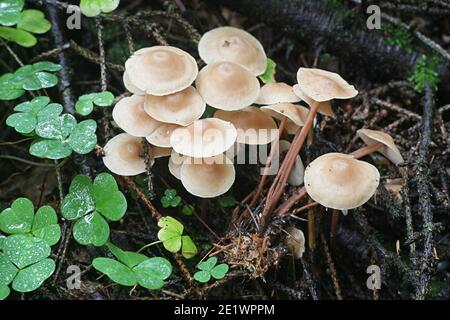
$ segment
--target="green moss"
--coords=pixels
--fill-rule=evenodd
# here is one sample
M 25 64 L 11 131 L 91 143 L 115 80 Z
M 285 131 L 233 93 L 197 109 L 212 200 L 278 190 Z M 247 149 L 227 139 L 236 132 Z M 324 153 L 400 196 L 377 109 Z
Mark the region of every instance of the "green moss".
M 436 56 L 427 57 L 426 55 L 422 55 L 417 61 L 411 76 L 407 79 L 413 84 L 414 88 L 417 92 L 422 93 L 426 85 L 430 85 L 434 90 L 436 90 L 440 81 L 438 71 L 438 67 L 442 62 L 440 57 Z

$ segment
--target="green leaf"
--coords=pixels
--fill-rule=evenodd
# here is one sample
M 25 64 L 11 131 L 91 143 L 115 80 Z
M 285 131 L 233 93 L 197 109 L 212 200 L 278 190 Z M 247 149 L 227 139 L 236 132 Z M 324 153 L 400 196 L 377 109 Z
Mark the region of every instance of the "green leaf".
M 182 243 L 182 254 L 186 259 L 190 259 L 191 258 L 197 254 L 197 248 L 196 246 L 190 237 L 190 236 L 185 235 L 181 237 Z
M 37 157 L 41 158 L 54 159 L 60 159 L 65 158 L 71 155 L 72 150 L 68 144 L 62 141 L 56 140 L 41 139 L 37 139 L 32 142 L 29 150 L 30 154 Z
M 179 221 L 172 217 L 168 216 L 161 218 L 158 222 L 158 226 L 161 228 L 165 228 L 170 229 L 177 233 L 181 236 L 183 232 L 184 228 L 182 224 Z
M 218 199 L 219 206 L 223 208 L 227 208 L 235 206 L 237 203 L 237 202 L 233 196 L 227 195 L 225 196 L 220 196 Z
M 79 97 L 75 105 L 75 108 L 78 114 L 85 116 L 90 114 L 93 110 L 94 104 L 101 107 L 107 107 L 112 105 L 114 101 L 114 95 L 108 91 L 103 92 L 86 94 Z
M 182 209 L 182 213 L 187 216 L 188 216 L 192 215 L 195 211 L 195 210 L 193 206 L 189 204 L 184 204 L 186 205 L 183 205 Z
M 181 236 L 179 232 L 175 230 L 166 228 L 162 228 L 158 233 L 158 239 L 163 242 L 163 245 L 167 251 L 175 253 L 179 251 L 181 249 L 182 245 L 182 241 Z
M 103 12 L 104 13 L 108 13 L 114 11 L 118 6 L 120 2 L 120 0 L 80 0 L 80 9 L 83 14 L 89 17 L 94 17 L 98 15 Z
M 95 203 L 94 196 L 93 187 L 92 183 L 89 178 L 83 175 L 77 175 L 72 181 L 69 189 L 69 193 L 63 200 L 61 207 L 61 212 L 64 218 L 70 220 L 74 220 L 84 216 L 94 211 L 95 209 Z
M 80 99 L 76 102 L 75 106 L 76 112 L 81 115 L 84 116 L 88 115 L 93 111 L 94 105 L 92 101 L 90 100 L 80 100 Z
M 40 287 L 43 283 L 46 280 L 52 275 L 55 270 L 55 262 L 51 259 L 47 258 L 19 271 L 12 284 L 12 288 L 16 291 L 21 292 L 28 292 L 33 291 Z
M 0 0 L 0 25 L 9 26 L 15 25 L 19 20 L 20 14 L 23 9 L 24 5 L 24 0 Z
M 172 266 L 168 260 L 164 258 L 160 257 L 152 257 L 142 262 L 133 268 L 138 282 L 141 286 L 150 289 L 160 289 L 164 284 L 164 280 L 170 276 L 172 272 Z
M 107 218 L 112 221 L 117 221 L 121 219 L 124 215 L 127 209 L 127 204 L 126 199 L 122 192 L 119 191 L 116 181 L 112 175 L 107 173 L 101 173 L 95 178 L 93 186 L 93 190 L 97 211 Z
M 198 264 L 197 268 L 204 271 L 210 271 L 213 269 L 217 262 L 217 257 L 213 256 L 215 257 L 211 257 L 206 261 L 204 261 Z
M 211 275 L 209 271 L 199 271 L 195 273 L 193 277 L 194 277 L 194 279 L 201 283 L 206 283 L 211 279 Z
M 137 282 L 136 276 L 132 270 L 123 264 L 117 261 L 112 259 L 99 257 L 94 259 L 92 264 L 95 269 L 102 273 L 106 275 L 113 281 L 121 285 L 126 286 L 134 286 Z
M 212 269 L 211 272 L 212 277 L 213 277 L 218 280 L 223 279 L 227 273 L 229 269 L 229 266 L 226 264 L 219 264 Z
M 41 71 L 45 71 L 54 72 L 58 71 L 62 69 L 62 66 L 49 61 L 39 61 L 41 62 L 34 63 L 32 66 L 34 71 L 36 72 Z
M 120 262 L 124 263 L 127 267 L 132 268 L 144 261 L 148 259 L 148 257 L 142 254 L 123 250 L 114 245 L 110 242 L 108 242 L 107 245 L 108 248 L 111 252 Z
M 57 243 L 61 236 L 61 229 L 58 223 L 57 215 L 55 211 L 52 207 L 48 206 L 43 206 L 36 212 L 33 223 L 32 230 L 33 235 L 44 240 L 51 246 Z
M 276 82 L 275 78 L 276 68 L 276 64 L 272 59 L 268 58 L 267 60 L 267 64 L 265 72 L 261 75 L 259 77 L 263 83 L 268 84 L 266 83 L 271 83 Z
M 4 210 L 0 213 L 0 230 L 5 233 L 12 234 L 18 234 L 27 233 L 31 231 L 33 221 L 34 213 L 34 208 L 33 203 L 29 200 L 25 198 L 18 198 L 12 203 L 11 207 Z
M 105 219 L 97 212 L 93 212 L 93 213 L 85 216 L 77 221 L 74 226 L 73 231 L 73 235 L 75 239 L 79 244 L 84 245 L 88 245 L 101 246 L 105 244 L 108 240 L 110 232 L 109 226 Z
M 73 130 L 69 137 L 68 142 L 72 149 L 76 152 L 80 154 L 86 154 L 92 151 L 95 147 L 97 143 L 97 137 L 95 133 L 97 126 L 96 122 L 93 120 L 85 120 L 76 125 Z
M 25 47 L 30 47 L 34 46 L 37 42 L 37 39 L 30 33 L 26 31 L 19 29 L 8 27 L 0 26 L 0 38 L 2 38 L 8 41 L 10 41 L 14 42 L 19 45 Z
M 18 22 L 17 27 L 26 31 L 38 34 L 42 34 L 50 30 L 51 24 L 45 17 L 44 13 L 38 10 L 32 9 L 24 10 L 21 14 Z
M 37 116 L 37 120 L 38 122 L 47 121 L 45 120 L 56 118 L 61 114 L 63 110 L 63 106 L 60 104 L 55 103 L 51 103 L 46 106 L 39 111 L 38 111 Z
M 177 194 L 177 191 L 174 189 L 166 189 L 164 193 L 164 195 L 161 199 L 161 202 L 164 208 L 166 208 L 170 206 L 173 207 L 177 207 L 181 202 L 181 196 L 180 198 Z
M 4 285 L 8 285 L 12 282 L 18 271 L 17 267 L 6 257 L 6 255 L 0 252 L 0 286 Z
M 18 132 L 24 134 L 28 134 L 32 132 L 35 128 L 37 123 L 37 119 L 36 116 L 30 113 L 15 113 L 11 115 L 6 119 L 6 124 L 11 127 L 12 127 Z
M 9 296 L 10 292 L 10 290 L 8 286 L 6 285 L 0 285 L 0 300 L 4 300 L 5 299 Z
M 15 81 L 15 79 L 14 74 L 10 73 L 7 73 L 0 76 L 0 100 L 13 100 L 18 98 L 22 96 L 25 92 L 22 87 L 22 84 Z
M 63 140 L 67 138 L 72 131 L 77 125 L 76 119 L 72 115 L 68 114 L 64 114 L 56 118 L 50 118 L 38 123 L 36 127 L 35 131 L 37 135 L 43 138 L 50 139 Z
M 114 101 L 114 96 L 111 92 L 107 91 L 103 91 L 105 92 L 100 92 L 95 94 L 93 99 L 93 103 L 98 106 L 103 107 L 107 107 L 112 105 Z
M 21 269 L 44 259 L 48 257 L 51 253 L 51 249 L 49 245 L 44 240 L 30 236 L 26 235 L 11 235 L 4 240 L 3 249 L 6 256 L 12 262 L 20 269 Z

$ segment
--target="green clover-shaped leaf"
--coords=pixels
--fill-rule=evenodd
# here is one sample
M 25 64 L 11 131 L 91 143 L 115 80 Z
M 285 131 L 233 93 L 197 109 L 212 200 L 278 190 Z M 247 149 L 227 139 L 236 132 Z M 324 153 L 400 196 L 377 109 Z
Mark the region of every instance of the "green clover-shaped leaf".
M 37 41 L 36 37 L 34 36 L 30 33 L 24 30 L 16 28 L 0 26 L 0 38 L 13 42 L 19 45 L 27 48 L 36 45 Z
M 17 27 L 26 31 L 38 34 L 42 34 L 50 30 L 51 24 L 45 17 L 44 13 L 38 10 L 33 9 L 23 10 L 17 23 Z
M 5 233 L 12 234 L 21 234 L 30 232 L 32 227 L 34 216 L 34 208 L 33 203 L 29 200 L 25 198 L 18 198 L 12 203 L 11 207 L 4 210 L 0 213 L 0 230 Z
M 191 258 L 197 254 L 197 248 L 192 240 L 189 235 L 185 235 L 181 237 L 182 243 L 182 254 L 186 259 L 190 259 Z
M 75 105 L 75 108 L 78 114 L 85 116 L 90 114 L 93 110 L 95 105 L 102 107 L 107 107 L 112 105 L 114 101 L 114 95 L 108 91 L 103 91 L 105 92 L 93 93 L 80 96 Z
M 184 228 L 182 224 L 177 220 L 172 217 L 169 216 L 161 218 L 158 222 L 158 226 L 162 229 L 158 232 L 158 239 L 162 242 L 165 249 L 169 251 L 174 253 L 182 250 L 182 255 L 188 259 L 192 257 L 197 253 L 197 249 L 191 238 L 188 236 L 183 236 L 183 232 Z
M 71 147 L 64 141 L 57 140 L 39 139 L 35 139 L 32 143 L 29 149 L 30 154 L 37 157 L 42 158 L 53 159 L 55 160 L 65 158 L 71 155 L 72 151 Z
M 197 268 L 200 270 L 206 271 L 210 271 L 213 269 L 217 262 L 218 261 L 217 257 L 213 256 L 215 257 L 211 257 L 206 261 L 204 261 L 198 264 Z
M 32 234 L 36 237 L 40 238 L 44 240 L 51 246 L 57 243 L 61 236 L 61 229 L 58 223 L 57 215 L 55 211 L 52 207 L 48 206 L 44 206 L 39 208 L 34 217 L 32 228 Z
M 8 286 L 6 285 L 0 285 L 0 300 L 4 300 L 5 299 L 9 296 L 10 292 L 10 290 Z
M 229 266 L 226 264 L 219 264 L 212 269 L 211 272 L 212 277 L 213 277 L 218 280 L 223 279 L 228 272 L 229 270 Z
M 271 83 L 275 82 L 276 64 L 272 59 L 268 58 L 267 60 L 267 64 L 265 72 L 261 75 L 259 77 L 263 83 L 268 84 L 266 83 Z
M 49 72 L 61 70 L 62 66 L 46 61 L 42 61 L 44 62 L 39 62 L 32 65 L 26 65 L 21 67 L 14 72 L 14 76 L 16 81 L 22 83 L 22 88 L 30 91 L 35 90 L 39 90 L 45 88 L 49 88 L 55 86 L 58 82 L 57 76 Z
M 211 275 L 210 271 L 198 271 L 193 275 L 194 279 L 201 283 L 206 283 L 211 279 Z
M 182 211 L 181 209 L 182 214 L 187 215 L 185 216 L 189 216 L 192 215 L 195 211 L 194 207 L 193 206 L 189 204 L 186 204 L 182 206 Z
M 46 119 L 39 122 L 36 126 L 35 131 L 38 136 L 46 139 L 63 140 L 67 138 L 75 128 L 77 124 L 75 117 L 69 114 L 64 114 L 58 117 Z
M 108 13 L 114 11 L 118 6 L 120 2 L 120 0 L 80 0 L 80 9 L 83 14 L 89 17 L 93 17 L 98 15 L 101 13 Z
M 101 246 L 105 244 L 108 240 L 110 232 L 109 226 L 106 220 L 97 212 L 94 212 L 79 219 L 75 224 L 73 230 L 73 234 L 74 238 L 79 244 L 83 245 L 87 245 L 91 244 L 95 246 Z
M 139 264 L 147 259 L 148 259 L 148 257 L 142 254 L 134 252 L 126 251 L 125 251 L 121 249 L 109 242 L 107 245 L 108 248 L 115 257 L 121 262 L 127 266 L 127 267 L 132 268 Z
M 97 137 L 95 133 L 97 128 L 97 123 L 93 120 L 86 120 L 77 124 L 73 129 L 68 140 L 68 143 L 73 150 L 74 151 L 80 154 L 86 154 L 93 150 L 97 143 Z
M 172 266 L 168 260 L 164 258 L 160 257 L 152 257 L 142 262 L 136 266 L 132 269 L 136 276 L 138 284 L 145 288 L 154 290 L 159 289 L 164 286 L 164 280 L 168 278 L 172 272 Z
M 18 271 L 18 269 L 6 256 L 6 255 L 1 252 L 0 253 L 0 286 L 3 285 L 8 285 L 12 282 Z
M 51 253 L 51 249 L 47 242 L 41 239 L 32 236 L 26 235 L 17 234 L 9 236 L 4 240 L 3 249 L 5 256 L 20 269 L 22 269 L 30 265 L 40 261 L 48 257 Z
M 61 207 L 61 212 L 64 218 L 70 220 L 74 220 L 84 216 L 94 211 L 95 209 L 95 201 L 93 191 L 93 186 L 91 180 L 87 176 L 81 175 L 77 175 L 72 181 L 69 188 L 69 192 L 66 197 L 64 197 Z
M 107 173 L 100 173 L 95 179 L 93 185 L 93 192 L 97 211 L 107 218 L 112 221 L 117 221 L 121 219 L 124 215 L 126 211 L 127 207 L 126 199 L 122 192 L 118 188 L 117 184 L 113 176 Z
M 13 73 L 7 73 L 0 76 L 0 100 L 13 100 L 18 98 L 22 96 L 25 92 L 26 91 L 22 88 L 22 84 L 15 81 L 15 78 Z
M 217 257 L 211 257 L 206 261 L 199 263 L 197 267 L 200 271 L 199 271 L 194 274 L 194 279 L 201 283 L 205 283 L 209 281 L 212 277 L 218 280 L 223 279 L 229 270 L 229 266 L 225 263 L 217 265 Z
M 14 279 L 12 284 L 12 288 L 16 291 L 21 292 L 28 292 L 33 291 L 40 287 L 44 281 L 48 279 L 52 275 L 55 270 L 55 264 L 54 260 L 47 258 L 25 268 L 19 271 Z
M 21 11 L 23 10 L 24 4 L 24 0 L 0 0 L 0 25 L 9 26 L 16 25 L 19 20 Z
M 120 262 L 113 259 L 99 257 L 94 259 L 92 264 L 95 269 L 106 275 L 113 281 L 121 285 L 126 286 L 134 286 L 137 282 L 136 276 L 134 272 L 128 267 Z
M 164 195 L 161 199 L 161 204 L 162 204 L 164 208 L 171 207 L 177 207 L 181 202 L 181 197 L 177 195 L 177 191 L 174 189 L 166 189 L 164 193 Z

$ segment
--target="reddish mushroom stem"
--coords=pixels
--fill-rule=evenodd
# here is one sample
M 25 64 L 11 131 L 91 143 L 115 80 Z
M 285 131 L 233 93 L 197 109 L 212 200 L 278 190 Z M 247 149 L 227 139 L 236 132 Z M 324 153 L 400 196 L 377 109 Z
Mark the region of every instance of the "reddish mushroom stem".
M 384 146 L 381 142 L 380 142 L 370 146 L 366 146 L 357 150 L 356 150 L 350 154 L 352 155 L 357 159 L 361 158 L 376 151 L 380 149 Z
M 330 239 L 332 244 L 334 244 L 335 240 L 336 233 L 338 222 L 339 224 L 339 210 L 333 209 L 335 210 L 332 210 L 331 224 L 330 233 Z

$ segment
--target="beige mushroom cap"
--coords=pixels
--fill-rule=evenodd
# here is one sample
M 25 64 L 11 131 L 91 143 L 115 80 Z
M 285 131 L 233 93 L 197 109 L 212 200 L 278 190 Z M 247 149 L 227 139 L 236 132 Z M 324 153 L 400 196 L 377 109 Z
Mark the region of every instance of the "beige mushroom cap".
M 294 186 L 299 186 L 303 184 L 304 180 L 304 165 L 300 157 L 300 155 L 297 155 L 293 166 L 290 173 L 287 181 L 289 185 Z M 279 156 L 281 157 L 282 153 L 287 151 L 290 149 L 291 145 L 290 141 L 284 140 L 280 140 L 279 143 Z
M 196 80 L 196 88 L 207 104 L 215 108 L 228 111 L 239 110 L 252 104 L 258 97 L 260 89 L 259 83 L 256 77 L 245 68 L 233 62 L 218 62 L 206 66 L 200 71 Z
M 147 48 L 143 48 L 137 51 L 126 61 L 125 66 L 128 78 L 132 84 L 140 90 L 150 94 L 159 96 L 166 95 L 182 90 L 190 86 L 198 75 L 198 69 L 196 61 L 191 55 L 181 49 L 169 46 L 154 46 Z
M 153 145 L 164 148 L 168 148 L 172 147 L 170 140 L 170 138 L 173 133 L 176 129 L 181 128 L 181 126 L 174 124 L 164 123 L 160 123 L 160 127 L 159 125 L 155 130 L 145 137 L 148 142 Z
M 180 179 L 183 185 L 189 193 L 202 198 L 210 198 L 218 196 L 228 191 L 235 181 L 235 168 L 229 159 L 222 155 L 219 155 L 211 158 L 195 159 L 189 158 L 184 161 L 181 167 L 180 174 Z
M 144 109 L 144 96 L 133 95 L 133 96 L 122 98 L 115 106 L 112 113 L 112 117 L 119 127 L 129 134 L 138 137 L 144 137 L 148 135 L 161 125 L 161 122 L 154 119 L 147 114 Z
M 287 230 L 286 245 L 288 249 L 293 255 L 296 259 L 300 259 L 302 257 L 305 250 L 305 239 L 304 234 L 301 230 L 294 227 L 289 227 Z
M 318 112 L 327 116 L 334 117 L 335 115 L 332 109 L 331 102 L 329 101 L 325 101 L 323 102 L 319 102 Z M 309 97 L 301 90 L 299 85 L 297 84 L 293 86 L 293 92 L 300 98 L 304 101 L 311 107 L 314 103 L 315 101 Z
M 390 135 L 381 131 L 374 130 L 368 129 L 359 129 L 357 132 L 358 136 L 369 146 L 371 146 L 377 143 L 381 143 L 385 146 L 377 150 L 393 163 L 396 165 L 403 164 L 404 160 L 401 154 L 394 141 Z
M 106 167 L 113 173 L 123 176 L 130 176 L 137 175 L 146 171 L 146 165 L 143 157 L 142 156 L 144 152 L 141 138 L 132 136 L 126 133 L 122 133 L 109 140 L 103 149 L 105 156 L 103 157 L 103 161 Z
M 263 47 L 257 39 L 249 33 L 243 30 L 232 27 L 219 27 L 205 33 L 200 40 L 198 46 L 199 55 L 206 64 L 209 64 L 221 61 L 230 61 L 242 65 L 256 76 L 263 74 L 265 71 L 267 63 L 267 58 Z
M 237 142 L 240 143 L 254 145 L 258 144 L 260 145 L 267 144 L 274 140 L 277 136 L 277 126 L 274 120 L 267 114 L 257 107 L 250 106 L 238 111 L 229 111 L 217 110 L 214 115 L 214 117 L 231 122 L 235 127 L 237 131 Z
M 261 111 L 262 110 L 268 114 L 276 119 L 281 120 L 285 117 L 289 120 L 294 124 L 298 126 L 303 126 L 309 112 L 309 110 L 305 107 L 288 103 L 279 103 L 277 104 L 261 107 Z
M 353 156 L 339 153 L 328 153 L 317 158 L 308 165 L 305 171 L 304 180 L 306 191 L 311 198 L 325 207 L 342 210 L 352 209 L 361 206 L 371 198 L 379 185 L 380 175 L 376 167 L 366 162 L 355 159 Z
M 145 111 L 153 118 L 161 122 L 178 124 L 179 125 L 186 126 L 190 124 L 201 117 L 205 110 L 206 104 L 200 95 L 194 87 L 191 86 L 183 90 L 166 96 L 160 96 L 146 95 L 144 107 Z
M 133 84 L 130 80 L 128 75 L 126 71 L 125 71 L 123 75 L 123 82 L 126 89 L 132 93 L 138 95 L 145 95 L 145 91 L 141 90 L 134 85 Z
M 168 163 L 169 172 L 175 177 L 180 180 L 180 174 L 182 163 L 189 157 L 181 155 L 174 151 L 172 151 Z
M 255 102 L 256 104 L 265 105 L 270 105 L 280 103 L 295 103 L 300 101 L 300 97 L 293 92 L 293 87 L 283 82 L 276 82 L 274 83 L 268 83 L 262 86 L 258 97 Z
M 209 118 L 207 119 L 197 120 L 192 124 L 186 127 L 179 128 L 174 131 L 170 138 L 170 143 L 175 151 L 183 155 L 198 158 L 212 157 L 220 154 L 226 151 L 235 143 L 237 136 L 237 132 L 232 123 L 215 118 Z
M 353 86 L 348 84 L 341 76 L 335 73 L 319 69 L 307 68 L 299 68 L 297 75 L 297 80 L 301 90 L 304 94 L 315 101 L 322 102 L 329 101 L 333 99 L 348 99 L 355 96 L 359 93 Z
M 172 148 L 170 147 L 161 147 L 152 145 L 151 148 L 151 154 L 154 159 L 170 156 L 172 152 Z

